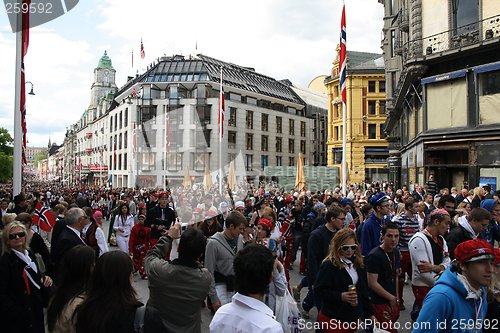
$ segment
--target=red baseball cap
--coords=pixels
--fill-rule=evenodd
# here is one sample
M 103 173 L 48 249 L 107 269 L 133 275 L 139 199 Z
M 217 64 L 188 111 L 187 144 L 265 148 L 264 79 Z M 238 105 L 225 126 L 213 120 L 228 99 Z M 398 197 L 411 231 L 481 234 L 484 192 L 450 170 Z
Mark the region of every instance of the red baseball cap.
M 285 203 L 288 204 L 293 202 L 294 200 L 295 199 L 291 196 L 286 196 L 285 199 Z
M 473 239 L 475 240 L 470 240 L 460 243 L 455 249 L 454 253 L 456 258 L 459 263 L 479 261 L 480 260 L 495 259 L 494 250 L 492 246 L 486 241 L 479 239 Z

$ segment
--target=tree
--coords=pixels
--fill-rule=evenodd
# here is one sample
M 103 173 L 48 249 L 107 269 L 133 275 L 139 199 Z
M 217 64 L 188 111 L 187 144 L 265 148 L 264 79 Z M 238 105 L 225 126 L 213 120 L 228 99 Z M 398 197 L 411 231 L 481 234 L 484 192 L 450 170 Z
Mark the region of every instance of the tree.
M 0 152 L 1 152 L 8 156 L 13 155 L 13 139 L 7 129 L 0 127 Z
M 13 175 L 13 157 L 14 156 L 5 154 L 3 151 L 0 151 L 0 183 L 4 183 L 11 179 L 12 179 Z
M 35 156 L 34 164 L 37 166 L 38 166 L 39 162 L 47 158 L 47 149 L 43 149 L 37 156 Z

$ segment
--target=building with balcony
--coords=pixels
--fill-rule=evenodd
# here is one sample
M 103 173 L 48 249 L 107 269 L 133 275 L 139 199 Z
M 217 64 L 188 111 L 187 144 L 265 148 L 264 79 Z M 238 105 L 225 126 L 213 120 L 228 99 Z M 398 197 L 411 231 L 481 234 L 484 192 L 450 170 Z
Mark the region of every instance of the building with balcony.
M 487 0 L 471 1 L 393 0 L 378 0 L 384 7 L 384 22 L 382 46 L 386 69 L 387 103 L 388 117 L 384 129 L 391 139 L 390 180 L 398 185 L 423 183 L 431 173 L 441 187 L 475 187 L 486 179 L 493 184 L 500 175 L 500 114 L 498 110 L 500 103 L 500 2 Z
M 193 182 L 202 182 L 206 169 L 210 171 L 213 182 L 217 182 L 219 163 L 223 169 L 222 176 L 226 177 L 229 161 L 236 160 L 236 174 L 239 181 L 263 180 L 263 169 L 268 166 L 295 166 L 299 152 L 303 153 L 306 163 L 312 165 L 313 150 L 309 144 L 312 140 L 314 120 L 307 117 L 306 104 L 293 89 L 279 81 L 258 73 L 253 69 L 214 59 L 204 55 L 186 58 L 182 56 L 163 57 L 149 66 L 145 73 L 130 78 L 122 88 L 116 89 L 111 62 L 105 53 L 107 67 L 98 66 L 95 71 L 96 81 L 92 87 L 91 105 L 76 124 L 71 126 L 67 133 L 68 152 L 73 151 L 67 170 L 72 172 L 72 179 L 90 184 L 102 184 L 103 178 L 114 187 L 162 187 L 181 183 L 186 168 Z M 223 136 L 219 145 L 218 120 L 221 69 L 223 80 L 225 112 Z M 107 69 L 109 81 L 102 82 L 105 76 L 98 74 Z
M 385 108 L 385 87 L 384 62 L 381 54 L 347 51 L 347 75 L 346 79 L 347 101 L 346 106 L 347 116 L 346 141 L 347 175 L 348 183 L 358 183 L 384 181 L 388 178 L 387 160 L 388 156 L 388 145 L 383 128 L 386 119 Z M 341 167 L 342 161 L 343 126 L 342 117 L 342 105 L 339 81 L 339 47 L 333 65 L 331 74 L 324 81 L 328 91 L 329 106 L 328 115 L 328 165 Z

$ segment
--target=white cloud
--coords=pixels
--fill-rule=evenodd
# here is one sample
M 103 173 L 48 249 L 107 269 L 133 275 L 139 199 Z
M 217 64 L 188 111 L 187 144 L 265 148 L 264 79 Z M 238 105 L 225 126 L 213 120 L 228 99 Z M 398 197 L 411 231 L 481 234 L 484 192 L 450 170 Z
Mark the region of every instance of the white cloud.
M 78 120 L 90 101 L 90 87 L 93 81 L 93 70 L 103 52 L 107 50 L 117 72 L 117 86 L 124 84 L 127 76 L 144 71 L 148 63 L 165 54 L 193 54 L 197 42 L 198 52 L 226 61 L 255 68 L 259 72 L 280 79 L 287 78 L 305 87 L 316 76 L 330 73 L 339 37 L 340 18 L 342 2 L 333 0 L 267 0 L 241 1 L 221 0 L 215 1 L 193 0 L 189 2 L 146 0 L 140 2 L 127 0 L 95 0 L 79 4 L 66 16 L 49 24 L 32 29 L 28 54 L 26 58 L 26 79 L 34 83 L 36 96 L 28 96 L 28 139 L 32 145 L 45 145 L 50 134 L 52 141 L 62 142 L 65 128 Z M 349 0 L 346 5 L 348 40 L 348 50 L 380 52 L 380 32 L 382 27 L 383 7 L 375 0 Z M 15 39 L 5 18 L 0 18 L 0 47 L 2 54 L 0 65 L 0 125 L 12 131 L 13 126 Z M 144 42 L 146 57 L 145 61 L 140 62 L 139 49 L 141 36 Z M 135 68 L 131 69 L 131 52 L 133 48 Z M 75 37 L 76 26 L 79 30 Z

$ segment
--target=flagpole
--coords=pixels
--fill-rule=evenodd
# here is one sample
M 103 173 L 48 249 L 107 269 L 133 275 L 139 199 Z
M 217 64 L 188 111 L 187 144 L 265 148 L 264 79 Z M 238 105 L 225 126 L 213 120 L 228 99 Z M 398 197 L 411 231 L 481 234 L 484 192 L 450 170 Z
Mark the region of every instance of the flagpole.
M 345 197 L 347 193 L 347 156 L 346 152 L 347 148 L 346 146 L 347 126 L 347 114 L 346 103 L 347 99 L 346 96 L 347 90 L 346 86 L 347 72 L 347 59 L 346 36 L 345 6 L 345 2 L 343 2 L 341 22 L 340 54 L 340 84 L 342 100 L 342 138 L 343 136 L 342 145 L 342 193 Z
M 15 92 L 14 115 L 14 136 L 13 159 L 13 194 L 14 196 L 21 193 L 22 183 L 22 144 L 23 136 L 21 122 L 22 122 L 20 109 L 21 105 L 21 74 L 22 40 L 22 14 L 20 13 L 16 15 L 16 46 L 15 79 Z
M 223 90 L 223 79 L 222 75 L 223 75 L 222 67 L 221 66 L 220 73 L 220 91 L 219 112 L 219 118 L 218 116 L 219 122 L 219 180 L 218 178 L 219 184 L 219 194 L 223 195 L 222 194 L 222 146 L 223 126 L 223 121 L 224 123 L 223 114 L 223 109 L 222 111 L 224 100 L 223 102 L 224 97 Z

